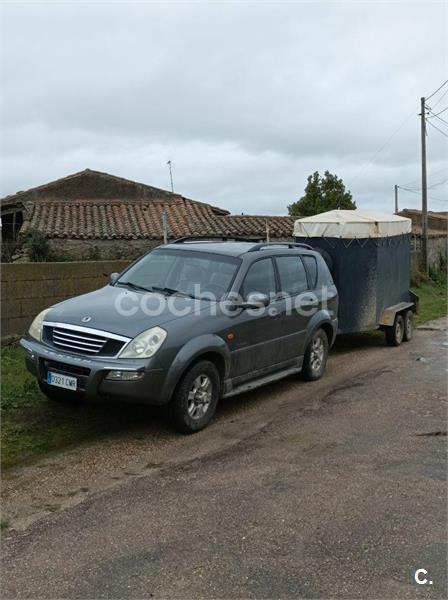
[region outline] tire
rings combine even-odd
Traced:
[[[403,341],[407,342],[412,340],[413,336],[415,321],[414,314],[412,310],[408,310],[404,316],[404,326]]]
[[[175,428],[182,433],[187,434],[195,433],[205,428],[211,420],[215,412],[219,398],[220,386],[220,379],[218,371],[212,362],[204,360],[195,364],[185,373],[177,387],[170,404],[170,417]]]
[[[404,320],[401,314],[397,314],[393,326],[385,327],[385,333],[386,341],[388,345],[393,347],[400,346],[403,340],[404,330]]]
[[[314,333],[306,349],[302,369],[302,378],[308,381],[312,381],[320,379],[324,373],[328,356],[329,342],[326,334],[323,329],[317,329]]]

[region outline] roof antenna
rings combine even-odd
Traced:
[[[174,193],[173,179],[172,174],[172,161],[170,160],[168,160],[166,164],[168,165],[169,169],[170,176],[171,188],[171,192]]]

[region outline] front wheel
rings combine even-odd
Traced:
[[[176,429],[185,434],[195,433],[206,427],[211,420],[215,412],[219,398],[220,382],[219,374],[214,364],[209,361],[201,361],[192,366],[183,377],[176,390],[170,404],[171,414],[171,419]]]
[[[318,329],[313,335],[305,352],[302,370],[302,377],[306,380],[310,381],[319,379],[323,374],[325,370],[328,354],[329,342],[326,334],[323,329]]]

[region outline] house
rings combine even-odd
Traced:
[[[444,235],[445,237],[448,233],[448,212],[440,212],[428,211],[428,233],[431,237],[439,235]],[[397,214],[411,219],[412,223],[412,230],[415,235],[421,235],[422,210],[410,209],[405,208]]]
[[[61,258],[90,259],[132,258],[163,242],[162,216],[165,211],[168,227],[168,236],[171,240],[187,236],[234,236],[265,240],[267,231],[271,240],[292,240],[293,217],[231,215],[227,210],[186,198],[178,194],[97,171],[88,169],[37,187],[8,196],[0,200],[4,243],[15,247],[29,230],[37,230],[47,237],[54,255]]]
[[[438,270],[446,267],[447,259],[448,237],[448,212],[438,212],[428,211],[428,262],[431,269]],[[416,255],[420,256],[422,245],[422,210],[410,209],[405,208],[397,214],[412,220],[412,238],[411,249]]]

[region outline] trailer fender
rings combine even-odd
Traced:
[[[386,308],[382,311],[381,316],[379,321],[379,325],[388,327],[394,325],[395,318],[397,314],[402,312],[407,309],[412,309],[415,313],[416,307],[415,302],[401,302],[397,304]]]

